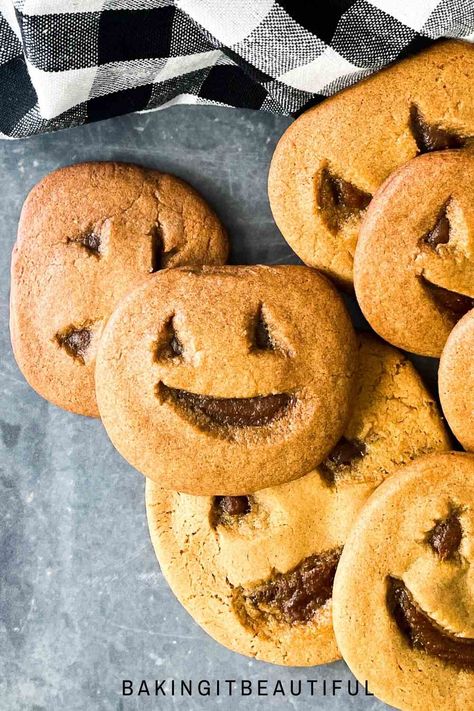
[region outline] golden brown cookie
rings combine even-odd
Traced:
[[[454,433],[465,449],[474,451],[474,309],[461,319],[449,336],[442,354],[439,371],[439,393],[444,413],[449,424]]]
[[[334,630],[342,655],[357,678],[368,682],[370,690],[388,704],[409,711],[473,711],[474,702],[474,455],[453,452],[423,457],[401,469],[383,483],[367,502],[350,533],[340,560],[334,583],[333,600]]]
[[[138,470],[167,487],[193,494],[244,494],[303,475],[324,458],[338,440],[348,418],[356,361],[356,338],[342,299],[326,279],[307,267],[285,266],[275,267],[251,266],[192,269],[164,270],[123,300],[107,325],[98,352],[96,378],[98,404],[105,427],[118,450]]]
[[[420,54],[391,66],[305,112],[287,130],[279,142],[272,161],[269,178],[269,196],[274,218],[287,241],[306,264],[317,267],[348,288],[352,283],[353,259],[361,219],[373,194],[394,170],[418,154],[435,150],[465,146],[473,142],[474,132],[474,46],[466,42],[449,41],[436,44]]]
[[[131,289],[158,269],[186,264],[221,264],[226,260],[228,249],[226,234],[216,215],[194,189],[176,177],[127,164],[111,163],[83,163],[60,169],[46,176],[31,191],[23,207],[12,263],[11,314],[11,337],[16,360],[26,379],[39,394],[59,406],[80,414],[98,416],[94,387],[95,354],[102,330],[116,303]]]
[[[385,183],[373,199],[361,227],[354,263],[354,274],[356,295],[364,315],[377,333],[392,344],[421,355],[439,357],[450,332],[461,316],[474,307],[474,151],[443,151],[418,157],[395,172]]]
[[[202,627],[218,641],[238,652],[274,663],[290,665],[312,665],[330,662],[339,656],[332,629],[331,612],[332,581],[340,552],[357,512],[375,487],[393,470],[423,453],[449,449],[449,442],[436,406],[410,362],[394,349],[369,336],[361,336],[356,395],[351,418],[341,440],[323,465],[309,474],[289,483],[240,497],[198,497],[167,491],[151,480],[147,480],[146,499],[150,533],[163,572],[179,600]]]

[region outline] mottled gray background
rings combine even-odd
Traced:
[[[121,679],[267,679],[271,681],[314,678],[348,680],[351,676],[343,663],[307,670],[279,668],[242,657],[219,646],[200,629],[175,600],[160,573],[149,540],[144,511],[144,479],[124,462],[108,441],[100,422],[65,413],[44,401],[29,388],[17,368],[11,352],[8,329],[9,260],[21,205],[29,189],[44,175],[59,166],[88,159],[118,159],[138,162],[180,175],[196,186],[216,209],[230,231],[234,263],[297,261],[273,224],[266,196],[267,167],[277,140],[290,121],[254,112],[206,107],[177,107],[158,113],[130,116],[23,141],[0,143],[0,238],[1,242],[0,423],[0,709],[7,711],[124,711],[144,709],[280,708],[283,698],[153,698],[121,697]],[[288,700],[296,709],[362,709],[366,711],[387,708],[373,698],[351,697],[344,690],[335,698],[318,696]]]

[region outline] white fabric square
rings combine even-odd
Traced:
[[[222,43],[231,45],[242,40],[254,30],[262,21],[274,4],[274,0],[231,0],[223,2],[222,0],[176,0],[176,6],[188,13],[194,20],[204,27],[212,35]]]
[[[39,107],[42,117],[46,119],[52,119],[78,104],[88,100],[97,70],[96,66],[92,67],[59,72],[46,72],[37,68],[29,62],[27,62],[28,71],[37,94]]]
[[[280,81],[297,89],[311,93],[320,93],[325,86],[339,77],[343,75],[354,73],[358,68],[345,59],[331,48],[329,46],[321,56],[309,63],[293,69],[278,78]]]
[[[392,16],[407,26],[416,31],[421,30],[433,11],[439,4],[440,0],[368,0],[370,4],[379,9]]]

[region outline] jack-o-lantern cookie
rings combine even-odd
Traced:
[[[386,480],[369,499],[351,531],[341,556],[334,583],[333,612],[335,634],[342,655],[357,678],[367,680],[370,690],[388,704],[409,711],[466,711],[474,708],[474,455],[453,452],[423,457],[401,469]]]
[[[290,665],[311,665],[329,662],[339,656],[332,629],[331,612],[332,582],[341,550],[357,512],[375,487],[397,467],[426,452],[448,450],[449,442],[436,406],[410,362],[394,349],[364,335],[361,339],[356,393],[351,418],[341,440],[322,466],[312,472],[292,482],[241,497],[199,497],[171,492],[148,480],[146,492],[147,512],[151,537],[163,572],[179,600],[202,627],[218,641],[238,652],[274,663]]]
[[[225,262],[228,250],[226,234],[216,215],[194,189],[176,177],[127,164],[109,163],[83,163],[60,169],[46,176],[31,191],[23,207],[12,263],[11,314],[11,337],[16,360],[26,379],[39,394],[59,406],[80,414],[98,416],[94,386],[95,354],[102,329],[118,301],[130,290],[161,268],[190,264],[221,264]]]
[[[474,151],[444,151],[418,157],[401,168],[389,178],[373,199],[361,228],[355,257],[354,272],[356,295],[364,315],[377,333],[392,344],[421,355],[439,357],[449,334],[456,323],[474,304]]]
[[[353,258],[361,219],[373,195],[388,176],[397,168],[418,154],[442,149],[463,147],[474,142],[474,46],[464,42],[448,41],[433,46],[418,55],[389,67],[307,111],[289,127],[279,142],[272,161],[269,177],[269,196],[274,218],[286,240],[306,264],[317,267],[347,287],[352,284]]]
[[[356,361],[356,339],[342,299],[325,278],[309,268],[292,266],[270,267],[256,266],[164,270],[124,299],[106,326],[97,357],[96,384],[98,403],[103,423],[116,447],[135,468],[168,488],[195,494],[243,494],[304,475],[323,459],[341,436],[349,413]]]
[[[449,336],[441,357],[439,371],[439,391],[442,407],[447,420],[454,433],[465,449],[474,451],[474,309],[461,319]]]

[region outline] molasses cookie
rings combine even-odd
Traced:
[[[442,407],[447,420],[454,433],[465,449],[474,451],[474,309],[461,319],[449,336],[442,354],[439,371],[439,390]]]
[[[102,330],[117,302],[130,290],[160,268],[188,264],[222,264],[226,259],[228,248],[225,232],[214,212],[191,187],[176,177],[126,164],[110,163],[84,163],[60,169],[45,177],[31,191],[23,207],[12,263],[11,330],[13,349],[19,366],[31,386],[46,399],[64,408],[80,414],[98,416],[94,388],[95,355]]]
[[[425,51],[387,68],[305,112],[287,130],[279,142],[272,161],[269,178],[269,196],[274,218],[287,241],[306,264],[317,267],[348,288],[352,283],[353,259],[360,222],[373,195],[384,181],[395,169],[420,153],[470,145],[474,136],[474,45],[458,41],[448,41],[436,44]]]
[[[341,297],[325,278],[307,267],[284,266],[274,266],[168,269],[154,276],[122,301],[105,328],[97,357],[96,384],[100,414],[113,443],[125,458],[142,473],[167,487],[193,494],[239,495],[302,476],[322,460],[341,436],[350,408],[357,349],[353,328]]]
[[[356,392],[351,418],[340,441],[322,465],[312,472],[292,482],[244,496],[197,497],[168,491],[147,479],[146,500],[150,533],[163,572],[179,600],[202,627],[217,640],[237,652],[278,664],[293,665],[312,665],[330,662],[339,656],[332,629],[331,597],[333,577],[342,548],[357,512],[375,487],[396,468],[425,452],[449,449],[449,442],[435,404],[410,362],[394,349],[371,337],[361,336]]]
[[[377,333],[392,344],[421,355],[439,357],[449,334],[456,323],[474,304],[474,151],[444,151],[418,157],[395,172],[385,183],[373,199],[362,225],[355,256],[354,271],[356,295],[364,315]]]
[[[474,455],[453,452],[423,457],[401,469],[381,485],[366,504],[351,531],[341,556],[334,583],[333,610],[335,635],[342,655],[357,678],[368,682],[369,689],[388,704],[409,711],[457,711],[473,709],[474,663],[474,596],[473,592],[474,524]]]

